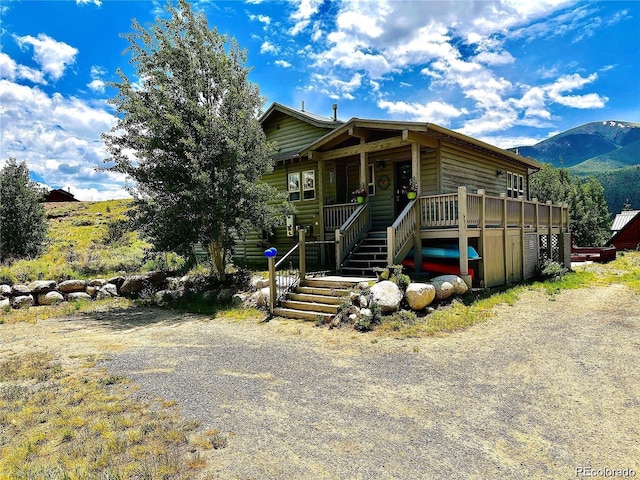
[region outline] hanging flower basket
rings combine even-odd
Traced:
[[[402,187],[402,192],[406,195],[408,199],[415,199],[417,195],[418,188],[418,184],[414,178],[409,179],[409,184]]]
[[[359,204],[364,203],[364,201],[367,195],[367,191],[363,188],[358,188],[352,192],[352,202],[356,202]]]

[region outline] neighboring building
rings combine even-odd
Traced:
[[[613,245],[618,250],[637,250],[640,246],[640,210],[624,210],[616,215],[611,228],[612,236],[606,244],[608,246]]]
[[[80,200],[75,199],[74,195],[69,192],[71,191],[66,191],[62,189],[54,189],[49,192],[45,197],[44,202],[76,202]]]
[[[275,232],[258,234],[237,246],[236,261],[265,266],[263,250],[271,245],[278,248],[278,259],[297,243],[296,228],[305,228],[313,241],[336,243],[337,270],[349,275],[372,275],[372,266],[402,263],[417,265],[416,270],[439,272],[455,271],[471,284],[495,286],[530,278],[536,274],[542,258],[552,258],[566,264],[570,261],[567,207],[529,201],[529,175],[541,168],[537,162],[431,123],[354,119],[344,123],[338,120],[335,105],[333,118],[321,117],[275,103],[260,117],[268,141],[277,141],[278,149],[274,171],[263,179],[288,194],[298,213]],[[352,192],[361,187],[369,193],[363,204],[352,202]],[[412,181],[417,187],[417,199],[408,198],[405,189]]]

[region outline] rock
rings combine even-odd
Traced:
[[[64,293],[79,292],[84,292],[86,288],[86,281],[82,280],[76,280],[67,280],[62,282],[58,284],[58,290]]]
[[[20,295],[12,297],[11,302],[11,306],[16,309],[21,308],[27,308],[33,306],[34,302],[34,297],[30,294],[25,295]]]
[[[435,287],[431,284],[421,283],[410,283],[407,287],[405,294],[406,300],[412,310],[418,311],[423,309],[434,301],[436,293]]]
[[[99,288],[96,293],[96,298],[99,299],[110,298],[119,296],[116,284],[108,283],[103,286]]]
[[[10,285],[5,284],[1,284],[3,285],[0,285],[0,298],[9,297],[11,294],[12,289]]]
[[[270,299],[270,287],[265,287],[257,291],[253,296],[255,300],[258,307],[268,307]]]
[[[367,308],[369,305],[369,301],[368,297],[364,295],[360,295],[358,298],[357,304],[362,308]]]
[[[161,271],[150,271],[152,272],[147,272],[144,276],[147,281],[151,284],[157,287],[163,285],[166,279],[166,274]]]
[[[371,310],[367,308],[362,308],[360,311],[360,315],[363,317],[370,318],[374,315],[373,314]]]
[[[163,306],[169,304],[178,300],[181,296],[181,292],[177,290],[161,290],[155,293],[155,301],[159,306]]]
[[[246,299],[246,295],[241,294],[239,293],[235,293],[232,298],[231,303],[234,307],[239,307],[243,305]]]
[[[354,313],[348,315],[348,319],[353,322],[355,322],[358,318],[358,314]]]
[[[85,290],[85,292],[93,298],[96,294],[99,288],[100,287],[88,285]]]
[[[13,285],[11,288],[11,296],[22,296],[29,295],[31,294],[31,290],[29,286],[22,284],[16,284],[18,285]]]
[[[465,294],[468,290],[468,286],[463,279],[455,275],[443,275],[431,279],[431,282],[434,283],[443,281],[448,282],[454,286],[456,296],[457,295],[461,295]]]
[[[141,275],[134,275],[125,277],[124,281],[119,289],[119,294],[123,296],[138,296],[147,285],[145,276]]]
[[[361,295],[357,292],[353,292],[353,291],[349,293],[349,297],[350,303],[355,304],[357,304],[360,296]]]
[[[343,313],[346,315],[353,315],[351,314],[359,315],[360,313],[360,309],[359,307],[355,305],[352,305],[345,309]]]
[[[221,289],[218,293],[217,301],[221,304],[230,304],[234,294],[235,294],[235,291],[231,289]]]
[[[374,284],[371,288],[372,299],[374,303],[379,305],[383,313],[391,313],[398,310],[403,297],[403,295],[399,287],[393,282],[386,280]]]
[[[105,279],[93,279],[89,281],[88,281],[87,285],[93,287],[101,287],[108,283],[107,282]]]
[[[207,302],[216,302],[219,298],[219,292],[215,290],[209,290],[202,293],[202,299]]]
[[[67,301],[84,300],[91,300],[91,296],[87,294],[87,293],[83,291],[84,292],[71,292],[66,295],[66,297]]]
[[[50,280],[39,280],[28,284],[32,294],[37,295],[37,294],[46,293],[57,289],[57,282]]]
[[[124,282],[125,278],[124,276],[117,276],[111,278],[107,280],[107,284],[111,284],[116,285],[117,289],[121,289],[120,288]]]
[[[440,280],[432,283],[435,289],[435,299],[438,301],[442,301],[452,296],[455,292],[455,288],[453,284],[447,281]]]
[[[0,310],[2,310],[6,309],[10,307],[11,303],[9,298],[4,298],[0,299]]]
[[[40,305],[55,305],[60,303],[64,301],[64,298],[62,294],[56,291],[50,291],[46,293],[42,293],[38,294],[37,299],[37,303]]]
[[[269,280],[261,277],[254,277],[256,276],[252,277],[250,283],[253,290],[259,290],[261,289],[269,286]]]
[[[355,288],[359,290],[365,290],[369,288],[369,282],[365,281],[358,283]]]

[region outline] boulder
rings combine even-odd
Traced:
[[[71,292],[66,295],[66,297],[67,301],[84,300],[91,300],[91,296],[85,292],[84,291],[82,292]]]
[[[46,293],[40,293],[37,297],[37,301],[39,305],[55,305],[64,301],[64,298],[62,294],[56,291],[50,291]]]
[[[369,299],[368,297],[364,295],[360,295],[358,298],[357,305],[358,305],[362,308],[367,308],[369,305]]]
[[[264,287],[257,291],[253,296],[255,300],[258,307],[268,307],[270,299],[270,287]]]
[[[101,287],[108,283],[107,282],[105,279],[92,279],[87,282],[87,286],[96,287]]]
[[[423,309],[434,301],[436,294],[435,285],[423,283],[410,283],[407,287],[405,294],[405,297],[410,308],[415,311],[418,311]]]
[[[370,289],[372,296],[372,301],[380,306],[382,313],[391,313],[397,311],[403,298],[402,290],[393,282],[386,280],[374,284]]]
[[[32,294],[36,295],[49,292],[57,289],[57,283],[52,280],[39,280],[28,284]]]
[[[20,284],[16,284],[18,285],[13,285],[11,288],[11,296],[22,296],[29,295],[31,294],[31,290],[29,286],[28,285]]]
[[[96,293],[96,298],[99,299],[110,298],[118,296],[117,285],[110,283],[108,283],[98,289]]]
[[[232,306],[237,307],[239,307],[243,305],[246,299],[246,295],[239,293],[237,293],[233,295],[231,302]]]
[[[21,308],[30,307],[34,304],[34,300],[33,295],[29,294],[27,295],[20,295],[12,297],[11,302],[11,306],[16,309]]]
[[[453,284],[447,281],[443,280],[439,280],[437,281],[433,281],[433,285],[435,289],[435,298],[437,301],[441,301],[445,300],[455,294],[455,288]]]
[[[115,276],[117,277],[113,277],[107,280],[107,283],[110,284],[116,285],[117,289],[119,289],[122,285],[124,283],[125,277],[123,276]]]
[[[84,292],[86,288],[86,281],[82,280],[74,279],[76,280],[67,280],[62,282],[58,284],[58,290],[63,293],[80,292]]]
[[[164,284],[166,278],[166,274],[161,271],[153,271],[147,272],[144,276],[146,281],[147,281],[152,285],[159,287]]]
[[[140,294],[147,284],[145,276],[141,275],[133,275],[131,276],[125,277],[124,281],[119,289],[119,294],[123,296],[136,296]]]
[[[85,292],[93,298],[96,294],[99,288],[100,287],[89,285],[88,285],[85,290]]]
[[[11,302],[9,298],[4,298],[0,299],[0,310],[6,309],[10,307],[11,306]]]
[[[180,298],[182,292],[175,290],[161,290],[155,293],[155,300],[156,304],[160,306],[164,306],[176,301]]]
[[[250,283],[253,290],[259,290],[261,289],[269,286],[269,280],[265,278],[259,277],[254,277],[256,276],[252,277]]]
[[[454,286],[456,296],[457,295],[461,295],[465,294],[468,290],[468,286],[463,279],[455,275],[442,275],[431,279],[431,283],[444,282],[448,282]]]
[[[0,285],[0,298],[9,297],[11,294],[12,289],[10,285],[5,284],[1,284],[3,285]]]

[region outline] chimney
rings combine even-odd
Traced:
[[[337,121],[337,114],[338,104],[334,103],[333,105],[332,103],[333,115],[333,121]]]
[[[305,106],[304,99],[301,103],[301,111],[304,112],[305,110]]]

